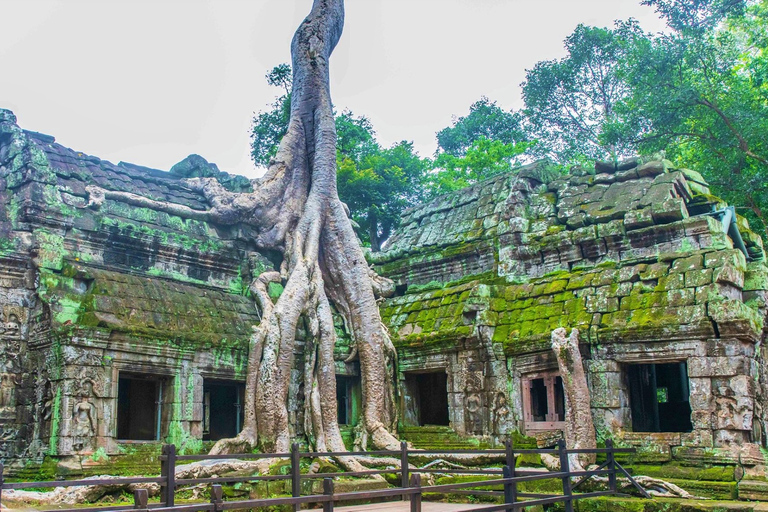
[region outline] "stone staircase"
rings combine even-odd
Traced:
[[[481,449],[489,447],[489,443],[475,438],[465,438],[459,435],[452,429],[446,426],[402,426],[399,431],[400,438],[410,442],[416,448],[428,450],[449,450],[472,449]]]

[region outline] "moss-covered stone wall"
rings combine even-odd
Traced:
[[[759,351],[764,338],[768,282],[762,241],[738,215],[730,222],[726,203],[713,195],[697,171],[675,168],[667,160],[632,159],[617,163],[598,162],[593,170],[575,169],[565,176],[554,174],[549,163],[539,162],[411,209],[384,252],[371,256],[379,271],[395,279],[401,294],[383,303],[382,312],[400,354],[401,378],[422,367],[448,372],[452,425],[459,432],[498,437],[498,425],[537,436],[543,444],[551,441],[553,426],[541,427],[525,422],[525,379],[558,370],[550,345],[551,332],[558,327],[578,328],[587,367],[594,417],[600,438],[611,437],[638,448],[645,460],[732,463],[739,458],[754,465],[762,464],[764,386],[765,361]],[[633,364],[686,363],[693,430],[689,432],[633,432],[627,374]],[[486,366],[479,386],[457,385],[480,359]],[[458,420],[479,407],[483,428],[474,433]],[[510,402],[497,405],[502,394]]]
[[[598,436],[641,449],[634,463],[744,465],[755,472],[763,462],[760,447],[766,445],[764,324],[768,303],[768,273],[761,239],[710,190],[697,171],[675,168],[669,161],[632,159],[563,173],[542,161],[410,209],[383,252],[370,256],[378,271],[396,282],[398,295],[381,303],[382,317],[398,350],[401,433],[414,439],[450,438],[455,445],[488,446],[509,435],[548,444],[559,435],[557,418],[533,424],[526,406],[531,378],[554,378],[557,366],[548,342],[556,327],[579,328]],[[174,442],[184,451],[202,450],[205,381],[244,382],[250,332],[260,317],[246,290],[252,277],[275,265],[268,254],[259,253],[246,226],[225,226],[176,216],[121,200],[106,199],[98,208],[90,208],[88,185],[206,210],[205,199],[185,186],[184,177],[213,176],[232,191],[249,191],[249,180],[224,173],[194,154],[167,172],[125,163],[113,164],[61,146],[52,137],[20,129],[12,113],[0,109],[0,289],[2,330],[0,337],[0,456],[17,472],[54,457],[59,473],[84,474],[129,458],[135,446],[118,439],[120,377],[147,379],[158,389],[157,438],[139,445],[148,454],[153,443]],[[684,432],[634,432],[628,375],[632,365],[685,363],[692,428]],[[448,425],[424,425],[414,385],[445,381],[445,388],[428,391],[446,395]],[[288,407],[294,434],[303,435],[302,342],[298,342]],[[359,378],[357,363],[345,363],[351,347],[342,322],[337,318],[336,372],[340,375]],[[422,373],[445,373],[445,380],[419,378]]]
[[[251,326],[259,322],[258,312],[246,289],[253,275],[273,266],[267,255],[258,253],[241,226],[221,226],[108,199],[97,209],[88,207],[88,185],[206,210],[204,198],[183,185],[185,177],[212,176],[233,191],[251,190],[249,180],[224,173],[195,154],[166,172],[125,163],[114,164],[61,146],[52,137],[20,129],[12,112],[0,110],[0,255],[3,272],[0,287],[2,331],[0,337],[2,389],[0,403],[0,457],[14,470],[54,455],[71,474],[124,454],[127,446],[118,441],[118,381],[123,374],[150,380],[158,391],[157,443],[174,442],[185,451],[202,448],[203,380],[244,381]]]

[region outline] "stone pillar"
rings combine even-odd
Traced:
[[[691,385],[691,395],[692,419],[694,430],[711,428],[714,448],[729,448],[738,449],[750,440],[754,407],[754,376],[752,370],[752,359],[744,355],[723,355],[719,356],[695,357],[689,359],[688,368]],[[735,348],[740,343],[735,342],[725,344]]]
[[[627,403],[626,393],[622,384],[622,377],[620,364],[613,360],[591,360],[585,362],[588,372],[587,376],[591,397],[591,407],[596,430],[604,437],[612,437],[615,431],[624,427],[630,426],[630,412]]]

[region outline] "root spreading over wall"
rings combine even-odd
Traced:
[[[334,308],[342,316],[352,338],[355,356],[360,361],[363,402],[359,442],[362,448],[397,449],[400,445],[392,432],[396,422],[392,371],[395,352],[381,319],[375,296],[393,292],[392,282],[374,274],[368,266],[345,205],[339,199],[336,186],[336,132],[329,87],[329,58],[341,35],[344,22],[344,0],[315,0],[310,13],[295,32],[291,47],[294,74],[289,126],[265,175],[253,183],[254,193],[230,193],[214,178],[186,179],[186,185],[204,195],[211,208],[203,211],[176,204],[166,203],[133,194],[90,186],[88,207],[99,208],[107,198],[184,217],[244,225],[259,249],[278,253],[283,257],[279,272],[270,271],[256,277],[249,287],[263,314],[250,342],[243,429],[235,438],[219,440],[211,453],[238,453],[256,448],[272,452],[287,452],[291,443],[287,406],[290,375],[294,364],[295,334],[300,321],[307,323],[310,336],[304,382],[307,393],[305,418],[309,441],[319,451],[345,451],[338,424],[333,353],[336,337],[332,314]],[[274,304],[267,293],[267,285],[279,281],[285,290]]]

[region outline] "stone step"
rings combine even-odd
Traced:
[[[575,500],[574,505],[576,512],[763,512],[767,510],[764,503],[759,503],[731,500],[708,500],[669,498],[654,498],[650,500],[634,498],[600,497]]]
[[[757,480],[743,480],[738,483],[738,495],[740,499],[759,501],[768,501],[768,482]]]
[[[474,439],[465,439],[448,426],[423,426],[419,427],[411,426],[401,428],[399,433],[402,438],[408,441],[416,448],[431,450],[454,450],[479,449],[483,447]]]

